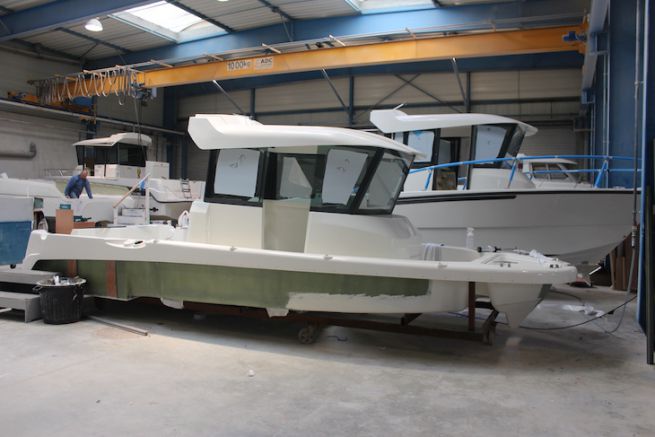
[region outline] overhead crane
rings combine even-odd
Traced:
[[[113,94],[137,96],[140,90],[249,77],[385,64],[430,61],[446,59],[576,51],[584,53],[585,44],[581,35],[585,34],[585,25],[580,25],[448,35],[417,36],[411,32],[409,39],[351,45],[338,40],[338,46],[290,52],[285,52],[273,45],[263,45],[268,54],[253,56],[242,56],[231,54],[229,58],[215,54],[206,56],[207,62],[178,65],[172,61],[151,61],[149,65],[157,65],[161,68],[138,70],[133,66],[118,66],[33,82],[37,85],[38,93],[43,103],[51,103],[80,96],[97,96]]]

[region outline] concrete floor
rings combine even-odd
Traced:
[[[655,420],[651,405],[655,391],[655,369],[645,364],[645,340],[634,321],[634,302],[630,304],[622,327],[613,336],[602,332],[615,326],[618,315],[570,330],[548,331],[514,330],[499,325],[495,345],[340,328],[327,328],[314,346],[297,343],[295,325],[217,316],[198,317],[189,312],[139,305],[109,305],[103,316],[150,331],[146,338],[89,320],[70,325],[50,326],[39,321],[24,325],[19,315],[0,314],[1,353],[0,358],[0,420],[2,435],[101,436],[237,435],[241,436],[430,435],[628,436],[654,434]],[[551,293],[524,324],[534,326],[556,326],[583,320],[586,316],[564,307],[580,303],[569,296]],[[603,290],[566,289],[595,307],[607,310],[623,301],[624,294]]]

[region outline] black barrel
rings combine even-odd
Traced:
[[[69,278],[63,277],[56,281],[52,278],[46,280],[38,281],[34,291],[39,293],[40,297],[41,312],[44,322],[50,324],[62,324],[71,323],[79,321],[82,315],[82,309],[83,299],[86,283],[86,279],[76,278]]]

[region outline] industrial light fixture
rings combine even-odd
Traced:
[[[218,2],[226,2],[230,0],[228,0],[218,0]]]
[[[93,32],[99,32],[103,31],[103,26],[99,19],[97,18],[92,18],[86,22],[85,26],[84,26],[86,30]]]

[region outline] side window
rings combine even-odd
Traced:
[[[422,153],[425,157],[417,157],[414,162],[417,163],[426,163],[432,161],[433,153],[434,139],[435,135],[433,131],[413,131],[409,133],[408,142],[408,146],[413,148]]]
[[[256,192],[259,166],[261,152],[257,150],[247,149],[222,149],[218,155],[215,173],[213,188],[215,194],[250,198],[254,197]]]
[[[551,180],[565,180],[567,179],[567,175],[566,173],[562,171],[558,164],[549,164],[548,167],[550,171],[549,175]]]
[[[548,176],[548,172],[547,174],[548,169],[546,164],[536,163],[532,163],[531,168],[532,166],[532,177],[538,179],[542,180],[546,180],[549,179]]]
[[[131,145],[119,144],[118,151],[118,165],[128,165],[141,167],[145,167],[145,151],[139,146]]]
[[[407,172],[407,164],[401,159],[386,152],[380,163],[365,195],[362,201],[360,209],[365,210],[390,210],[393,206],[395,201],[404,182],[403,173]]]
[[[475,145],[475,153],[474,160],[493,159],[498,157],[501,151],[508,130],[504,126],[485,125],[476,126]]]

